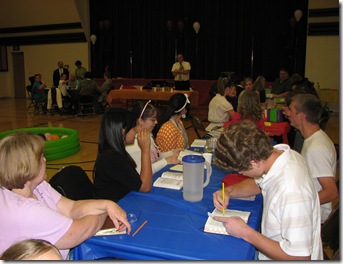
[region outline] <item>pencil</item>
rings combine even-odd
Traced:
[[[143,227],[147,222],[147,219],[134,233],[132,236],[135,236]]]
[[[225,200],[225,196],[224,183],[222,183],[222,200],[224,201]],[[225,215],[225,208],[222,208],[222,215]]]

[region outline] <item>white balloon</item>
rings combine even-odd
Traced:
[[[302,11],[299,9],[298,9],[294,12],[294,16],[297,22],[299,22],[302,16]]]
[[[193,29],[195,30],[196,34],[198,34],[200,27],[200,23],[198,22],[194,22],[193,25]]]
[[[93,45],[94,45],[97,39],[97,36],[93,34],[93,35],[90,36],[91,41]]]

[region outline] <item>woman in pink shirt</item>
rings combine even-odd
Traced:
[[[63,258],[67,259],[69,249],[73,248],[94,235],[103,225],[108,215],[117,229],[122,230],[126,229],[129,234],[131,230],[125,211],[114,202],[107,200],[82,200],[74,201],[62,196],[46,182],[46,160],[43,154],[45,144],[42,137],[23,133],[6,135],[0,142],[0,228],[1,232],[0,241],[0,255],[14,243],[27,238],[43,239],[56,246],[60,251]]]

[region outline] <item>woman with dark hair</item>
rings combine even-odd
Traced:
[[[168,164],[177,164],[181,161],[177,159],[180,152],[183,148],[174,149],[167,152],[161,152],[158,147],[155,141],[151,132],[157,124],[157,110],[151,103],[150,105],[151,99],[145,103],[141,101],[136,102],[133,106],[132,111],[137,117],[137,125],[139,129],[146,128],[150,133],[150,139],[151,143],[150,150],[150,156],[152,167],[152,173],[157,172]],[[126,145],[126,150],[134,160],[137,165],[136,169],[138,173],[141,171],[141,156],[142,154],[140,146],[139,148],[137,137],[135,137],[134,143],[130,145]]]
[[[150,192],[152,185],[152,172],[150,158],[150,131],[143,129],[138,133],[137,140],[142,152],[141,159],[142,168],[139,175],[135,169],[136,165],[134,161],[125,149],[125,144],[133,144],[136,134],[136,116],[128,110],[122,109],[111,109],[104,114],[101,122],[98,143],[98,153],[93,172],[95,192],[96,198],[105,198],[113,201],[117,201],[123,197],[132,190],[143,192]]]
[[[76,78],[79,80],[83,80],[81,79],[85,78],[85,74],[87,71],[87,69],[86,68],[82,66],[82,62],[79,60],[78,59],[75,63],[75,65],[77,68],[76,67],[75,72]]]
[[[175,149],[179,148],[186,149],[188,148],[188,137],[181,119],[186,117],[187,107],[190,103],[189,99],[187,94],[180,93],[176,93],[170,97],[166,110],[159,120],[158,126],[155,126],[156,143],[162,152],[166,152]]]
[[[236,96],[236,88],[234,83],[232,82],[228,82],[225,86],[223,85],[218,85],[218,92],[214,98],[210,101],[209,105],[208,116],[208,120],[212,123],[224,123],[232,118],[235,113],[235,111],[233,107],[229,101],[225,98],[228,96],[232,97]]]

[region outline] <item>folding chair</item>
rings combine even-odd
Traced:
[[[196,134],[199,139],[204,138],[208,138],[212,137],[212,136],[208,134],[205,128],[200,120],[197,116],[191,115],[189,117],[193,127]],[[203,136],[201,136],[199,132],[202,132]]]
[[[96,101],[96,96],[90,95],[79,95],[77,109],[77,114],[76,116],[84,115],[95,114],[95,106],[97,102]]]
[[[94,199],[94,188],[92,183],[88,176],[85,172],[81,167],[72,165],[73,166],[68,166],[63,168],[51,178],[49,182],[52,187],[61,194],[69,199],[74,200]]]

